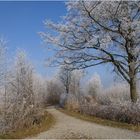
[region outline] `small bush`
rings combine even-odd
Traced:
[[[68,94],[65,106],[68,110],[72,110],[76,112],[79,112],[79,107],[80,109],[79,105],[78,98],[76,98],[76,96],[72,94]]]

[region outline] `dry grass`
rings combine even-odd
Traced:
[[[39,133],[47,130],[53,125],[54,125],[55,121],[54,117],[50,114],[47,112],[45,112],[45,114],[43,118],[43,119],[40,124],[37,124],[32,126],[28,128],[26,128],[18,129],[17,131],[2,135],[0,135],[0,139],[19,139],[33,136]]]
[[[69,111],[65,109],[59,109],[60,112],[61,110],[61,112],[76,118],[79,119],[80,119],[91,122],[107,126],[109,126],[113,127],[126,129],[135,131],[139,132],[138,131],[140,132],[140,125],[136,125],[124,123],[117,122],[104,119],[99,118],[92,116],[87,115],[78,113],[77,112]]]

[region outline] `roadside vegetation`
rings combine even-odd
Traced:
[[[52,104],[58,104],[59,101],[60,106],[68,111],[73,112],[79,113],[85,115],[93,116],[95,117],[118,122],[118,124],[125,123],[129,124],[135,127],[139,126],[140,120],[140,104],[138,100],[135,104],[131,102],[129,95],[129,89],[127,84],[123,83],[119,84],[119,83],[108,88],[103,88],[100,78],[101,77],[97,74],[93,75],[93,77],[88,81],[86,85],[85,84],[83,89],[82,87],[83,87],[82,81],[81,83],[82,77],[80,76],[82,75],[80,71],[76,71],[76,75],[72,76],[74,77],[74,83],[71,78],[71,83],[69,87],[69,93],[63,93],[58,91],[60,90],[57,90],[56,95],[52,94],[52,98],[57,98],[57,99],[56,103],[52,102]],[[65,87],[60,87],[65,91]],[[54,93],[53,91],[56,89],[54,89],[49,93]],[[74,72],[70,73],[74,75]],[[77,82],[82,84],[78,84],[77,86]],[[49,99],[50,98],[51,94],[50,94]]]
[[[114,127],[119,128],[126,129],[138,132],[140,131],[140,127],[139,125],[135,125],[131,124],[118,122],[114,121],[111,121],[106,119],[102,119],[98,117],[93,116],[85,114],[83,114],[76,112],[67,110],[67,109],[62,108],[58,110],[61,111],[61,112],[76,118],[79,119],[86,121],[92,122],[95,123],[106,126]]]
[[[54,123],[54,119],[46,110],[46,89],[47,87],[46,80],[44,79],[39,75],[35,72],[33,66],[30,61],[26,56],[26,53],[22,50],[18,50],[17,53],[16,57],[11,60],[9,59],[7,55],[6,45],[4,41],[5,40],[0,40],[0,51],[1,49],[0,58],[0,74],[0,104],[1,102],[0,109],[0,138],[21,138],[36,134],[42,131],[46,130]],[[11,61],[15,63],[10,64]]]
[[[45,28],[49,30],[40,33],[40,34],[49,49],[52,44],[52,50],[56,50],[53,59],[49,59],[49,64],[52,66],[60,65],[60,71],[57,78],[62,84],[64,91],[60,96],[60,105],[70,111],[80,112],[81,114],[85,114],[109,120],[131,124],[136,125],[140,124],[140,61],[140,9],[140,1],[90,1],[80,0],[75,2],[71,1],[66,2],[67,12],[66,16],[59,22],[54,22],[47,19],[44,23]],[[112,70],[119,81],[107,88],[102,86],[102,82],[100,79],[100,75],[96,74],[89,80],[82,81],[82,70],[90,68],[95,69],[93,68],[98,65],[108,65],[111,73]]]
[[[0,134],[0,139],[18,139],[31,137],[36,135],[44,131],[46,131],[52,127],[55,123],[55,121],[54,117],[50,114],[46,112],[44,112],[43,116],[39,116],[42,117],[39,119],[41,119],[39,123],[40,124],[35,124],[27,127],[18,129],[13,132],[13,131],[9,133],[1,135]]]
[[[0,138],[21,138],[38,133],[47,129],[54,123],[53,117],[49,114],[45,110],[48,105],[59,105],[67,110],[66,113],[82,119],[93,121],[101,124],[120,127],[139,131],[140,121],[140,1],[92,1],[81,0],[77,1],[66,1],[67,13],[60,23],[55,23],[47,20],[44,22],[47,32],[40,32],[40,35],[43,40],[48,46],[50,51],[52,46],[53,53],[47,55],[54,54],[54,58],[52,55],[47,64],[55,66],[59,66],[59,70],[50,79],[40,75],[36,72],[33,65],[27,57],[25,52],[21,50],[18,50],[14,58],[8,58],[7,43],[4,39],[0,39]],[[93,68],[99,64],[109,65],[110,71],[114,72],[119,81],[114,84],[112,84],[108,87],[104,87],[98,72],[91,75],[91,78],[85,78],[86,75],[85,68]]]

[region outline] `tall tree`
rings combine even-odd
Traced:
[[[71,93],[76,95],[79,96],[80,92],[80,87],[81,81],[84,75],[84,71],[82,70],[73,70],[71,73],[71,80],[70,89]]]
[[[110,64],[113,66],[116,73],[129,83],[130,87],[130,94],[132,102],[136,102],[138,97],[137,91],[136,84],[140,71],[140,1],[91,1],[79,0],[74,2],[72,1],[66,3],[67,7],[67,15],[63,19],[61,23],[56,24],[50,21],[45,21],[45,26],[50,29],[52,29],[58,33],[56,34],[41,33],[41,35],[47,43],[51,43],[56,45],[58,47],[56,56],[60,63],[64,61],[67,64],[72,64],[74,69],[75,68],[81,69],[98,65],[103,64]]]
[[[8,115],[7,116],[8,109],[8,105],[7,92],[8,78],[7,63],[7,51],[6,47],[7,43],[6,40],[5,40],[2,38],[0,38],[0,97],[3,97],[3,102],[2,113],[3,117],[2,115],[3,119],[4,126],[5,126],[8,124],[8,119],[7,121]],[[3,127],[3,130],[1,130],[5,133],[6,132],[6,128],[7,127]]]
[[[65,88],[65,92],[68,94],[70,90],[71,78],[71,73],[72,73],[70,69],[69,65],[64,65],[62,66],[61,66],[59,74],[59,78],[62,83],[63,84]]]
[[[100,94],[102,89],[102,85],[100,77],[101,76],[96,73],[94,73],[94,74],[90,79],[88,82],[87,87],[88,87],[87,90],[88,88],[88,93],[92,96],[96,98],[98,95],[99,94]]]
[[[31,64],[29,62],[26,57],[26,55],[24,51],[19,51],[17,54],[15,62],[13,74],[13,78],[10,82],[11,86],[12,86],[11,90],[13,90],[13,96],[14,96],[12,100],[14,101],[13,104],[13,109],[14,107],[13,114],[13,122],[16,127],[18,126],[16,125],[22,124],[22,121],[34,112],[34,99],[33,82],[33,68]]]

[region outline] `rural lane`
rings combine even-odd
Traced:
[[[50,113],[55,117],[56,121],[55,125],[51,127],[48,131],[43,132],[33,137],[30,138],[35,139],[80,139],[78,138],[85,139],[103,139],[101,138],[108,139],[140,139],[140,132],[135,132],[128,130],[106,126],[99,125],[95,123],[93,123],[75,118],[67,115],[57,110],[53,107],[47,109],[49,113]]]

